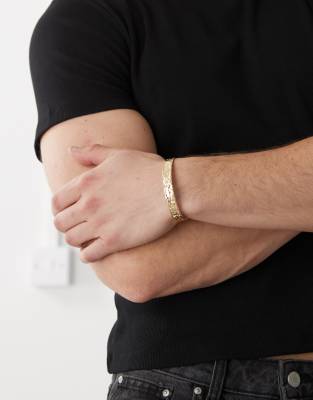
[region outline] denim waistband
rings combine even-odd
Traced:
[[[243,397],[248,394],[262,398],[286,400],[297,399],[313,399],[313,361],[306,360],[278,359],[252,359],[248,360],[234,359],[229,360],[213,360],[205,363],[183,366],[146,370],[141,370],[125,371],[139,377],[147,377],[148,372],[160,374],[168,379],[178,380],[184,382],[194,385],[201,385],[207,389],[207,395],[204,400],[218,400],[222,398],[222,392],[232,394],[235,396],[242,394]],[[113,380],[120,374],[113,374]]]

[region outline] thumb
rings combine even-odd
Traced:
[[[105,146],[98,144],[93,144],[95,145],[87,146],[70,146],[68,149],[72,156],[81,164],[87,166],[100,164],[105,158],[107,154],[109,148]]]

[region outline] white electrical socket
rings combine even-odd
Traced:
[[[48,246],[44,247],[40,247],[35,250],[32,261],[31,278],[32,285],[38,287],[53,287],[68,286],[71,282],[71,248],[64,246]]]

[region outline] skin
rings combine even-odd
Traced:
[[[174,164],[175,188],[179,205],[184,215],[190,219],[220,225],[241,228],[270,229],[280,229],[313,232],[313,160],[311,156],[313,149],[313,138],[308,138],[282,147],[251,153],[177,158]],[[63,232],[67,232],[74,244],[81,246],[86,242],[90,244],[83,249],[81,257],[83,262],[92,262],[112,253],[139,246],[159,238],[171,230],[178,223],[171,217],[164,195],[161,177],[164,160],[161,156],[148,152],[99,146],[70,149],[77,161],[85,165],[93,165],[93,169],[72,180],[58,191],[53,197],[52,204],[56,228]]]
[[[256,152],[200,157],[190,157],[180,158],[176,160],[175,172],[178,201],[183,212],[186,216],[195,220],[229,226],[247,228],[276,229],[286,229],[309,232],[313,232],[313,136],[281,147]]]
[[[81,259],[85,262],[93,262],[115,252],[135,247],[152,241],[162,236],[174,227],[177,223],[170,215],[167,204],[164,198],[161,178],[161,172],[164,159],[158,155],[153,153],[124,149],[116,149],[97,145],[86,150],[75,153],[78,160],[85,165],[94,166],[91,170],[72,180],[54,195],[52,202],[53,212],[55,216],[54,223],[57,229],[62,232],[66,232],[67,237],[72,244],[79,247],[89,240],[95,239],[81,252]]]
[[[136,302],[143,302],[153,298],[212,285],[244,272],[255,266],[300,232],[290,229],[269,229],[230,227],[190,219],[181,223],[175,224],[161,236],[147,243],[109,253],[101,259],[88,263],[103,283],[129,300]],[[41,149],[44,168],[51,190],[55,194],[79,177],[94,170],[100,163],[102,155],[106,161],[107,147],[134,150],[141,153],[157,153],[151,130],[146,120],[137,112],[130,110],[113,110],[68,120],[55,126],[45,133],[41,141]],[[95,143],[100,144],[86,155],[75,156],[67,150],[70,145],[89,146]],[[93,239],[80,245],[81,253],[97,240]],[[54,216],[59,203],[52,196],[52,205]],[[94,209],[91,201],[85,209],[92,215]],[[65,230],[65,239],[72,246],[70,238]],[[295,355],[294,358],[302,358],[307,355]],[[125,185],[131,181],[129,175]],[[275,356],[281,358],[291,355]],[[103,146],[104,152],[98,150]],[[158,161],[157,157],[149,159]],[[114,204],[119,199],[113,199]],[[103,167],[103,174],[107,173]],[[127,167],[122,172],[128,171]]]

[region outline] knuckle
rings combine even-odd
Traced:
[[[119,241],[119,234],[117,233],[113,233],[107,237],[105,243],[108,248],[114,248],[118,245]]]
[[[85,188],[89,187],[95,180],[96,178],[96,174],[93,172],[88,172],[90,173],[83,174],[79,179],[79,183],[80,187],[84,189]]]
[[[102,248],[107,252],[105,253],[109,253],[113,251],[117,251],[118,250],[120,237],[118,233],[111,233],[105,236],[100,236],[99,239],[101,239],[102,243]]]
[[[60,218],[56,217],[54,219],[54,225],[56,229],[62,232],[64,231],[63,223],[62,222]]]
[[[68,233],[66,233],[64,237],[67,244],[68,244],[72,246],[76,246],[78,245],[77,241],[72,234]]]
[[[85,198],[82,203],[82,208],[84,211],[89,210],[93,211],[97,209],[100,205],[101,204],[101,200],[98,198],[94,196],[89,196]]]
[[[90,197],[86,200],[87,204],[87,206],[88,208],[93,210],[99,207],[100,203],[101,203],[101,199],[99,199],[99,198],[95,196],[92,196]]]

